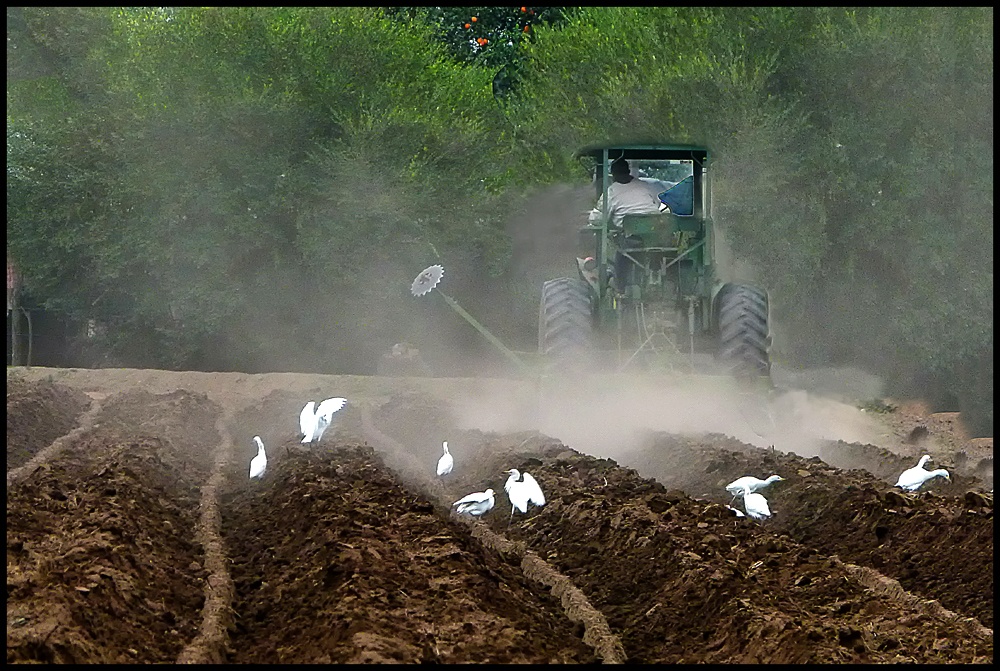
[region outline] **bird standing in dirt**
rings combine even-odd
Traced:
[[[734,496],[731,503],[743,492],[745,487],[749,488],[751,492],[756,492],[766,487],[775,482],[784,480],[781,476],[775,474],[770,476],[765,481],[752,476],[744,476],[726,485],[725,489]]]
[[[917,466],[906,470],[900,475],[895,486],[899,487],[907,491],[916,491],[927,481],[935,477],[941,476],[950,481],[950,473],[945,469],[937,469],[932,471],[928,471],[923,467],[930,459],[930,455],[923,455],[918,462]]]
[[[744,504],[744,508],[748,516],[754,519],[761,520],[768,518],[771,514],[767,501],[763,495],[752,492],[749,486],[745,486],[743,490]]]
[[[529,505],[544,506],[546,502],[545,497],[537,481],[528,473],[520,473],[516,468],[505,471],[509,476],[504,486],[512,505],[509,525],[512,519],[515,508],[523,514],[527,513]]]
[[[474,516],[480,516],[492,509],[495,502],[494,490],[490,488],[483,492],[478,492],[470,494],[455,502],[451,505],[457,506],[457,512],[461,514],[468,514]]]
[[[436,471],[438,476],[443,476],[452,472],[454,465],[454,461],[452,455],[450,454],[447,441],[443,441],[443,453],[438,462]]]
[[[266,469],[267,464],[267,460],[264,446],[259,436],[254,436],[253,439],[257,446],[257,455],[251,460],[249,468],[249,478],[252,479],[262,477]]]

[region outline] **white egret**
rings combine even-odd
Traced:
[[[725,489],[734,496],[731,502],[742,493],[745,487],[749,487],[751,492],[756,492],[766,487],[775,482],[785,480],[780,476],[775,474],[770,476],[764,481],[752,476],[744,476],[726,485]]]
[[[516,468],[505,471],[509,476],[504,486],[512,505],[511,514],[509,524],[512,519],[515,508],[523,514],[527,513],[529,505],[544,506],[546,502],[545,497],[537,481],[528,473],[520,473]]]
[[[452,472],[454,464],[453,458],[449,451],[448,445],[447,441],[443,441],[443,453],[438,462],[436,471],[438,476],[443,476]]]
[[[300,430],[303,435],[302,443],[307,443],[312,441],[316,423],[315,411],[316,401],[308,401],[301,411],[299,420],[300,424]]]
[[[266,469],[267,464],[267,460],[264,446],[259,436],[254,436],[253,439],[257,446],[257,455],[251,460],[249,468],[249,475],[250,479],[262,477]]]
[[[771,513],[767,501],[763,495],[751,491],[749,486],[745,486],[743,491],[744,503],[744,508],[748,516],[754,519],[763,520],[770,517]]]
[[[733,512],[734,516],[738,518],[741,517],[745,517],[745,516],[744,512],[739,510],[739,509],[726,505],[725,507],[729,510]]]
[[[483,492],[478,492],[470,494],[460,499],[451,505],[458,506],[457,512],[461,514],[468,514],[474,516],[480,516],[492,509],[495,502],[494,490],[490,488]]]
[[[316,433],[314,437],[314,442],[319,442],[323,434],[330,425],[332,421],[333,414],[345,407],[347,400],[341,397],[336,397],[327,399],[321,402],[317,408],[316,413]]]
[[[930,455],[923,455],[916,466],[906,470],[900,475],[895,486],[899,487],[907,491],[916,491],[928,480],[940,476],[950,480],[950,473],[945,469],[937,469],[932,471],[928,471],[923,467],[930,459]]]
[[[315,401],[309,401],[300,412],[300,429],[303,434],[302,443],[319,442],[332,421],[333,414],[343,408],[347,403],[346,399],[339,397],[323,400],[317,408]]]

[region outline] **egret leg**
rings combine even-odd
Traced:
[[[508,524],[508,529],[512,522],[512,519],[514,511],[514,506],[512,505],[511,513]]]

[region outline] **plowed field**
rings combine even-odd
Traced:
[[[793,451],[800,437],[757,446],[736,430],[702,430],[628,418],[608,405],[554,421],[532,405],[531,394],[513,381],[191,373],[133,370],[7,370],[7,662],[180,662],[709,663],[993,663],[993,570],[992,441],[933,440],[939,425],[927,418],[928,442],[915,441],[913,419],[883,418],[880,444],[839,439],[834,430]],[[764,491],[774,515],[763,523],[734,515],[724,485],[739,476],[784,476]],[[318,445],[299,444],[298,413],[305,402],[331,396],[349,398]],[[513,516],[503,485],[511,467],[531,472],[545,491],[547,504]],[[952,474],[910,494],[893,487],[895,477],[925,451]],[[453,514],[452,501],[488,487],[496,491],[496,507],[476,521]],[[260,480],[247,478],[255,434],[267,445],[268,469]],[[440,479],[433,471],[446,439],[456,462],[454,472]]]

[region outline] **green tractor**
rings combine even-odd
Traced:
[[[744,283],[722,283],[716,275],[708,150],[702,147],[678,145],[615,145],[587,147],[576,154],[583,160],[592,160],[595,171],[595,194],[600,196],[601,209],[592,211],[589,224],[580,231],[590,257],[577,258],[578,276],[552,279],[543,283],[539,314],[539,353],[547,373],[555,375],[601,370],[623,372],[634,369],[721,374],[770,383],[769,302],[767,292]],[[659,213],[613,216],[609,209],[610,170],[614,161],[623,158],[629,163],[634,179],[647,181],[659,196]]]

